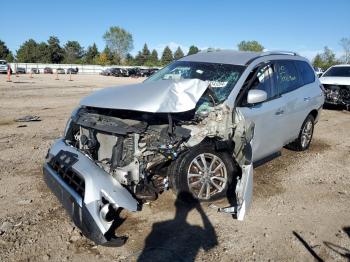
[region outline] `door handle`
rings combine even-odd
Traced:
[[[311,100],[311,97],[304,97],[304,101],[306,101],[306,102]]]
[[[279,109],[279,110],[275,112],[275,115],[280,115],[284,114],[284,110],[283,109]]]

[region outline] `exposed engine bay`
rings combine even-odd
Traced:
[[[341,105],[342,105],[346,106],[349,110],[350,106],[350,86],[348,85],[339,85],[323,84],[325,91],[325,95],[326,103]]]
[[[197,111],[193,110],[182,113],[153,113],[86,107],[80,108],[72,118],[65,135],[65,141],[88,156],[101,168],[129,190],[140,201],[155,200],[158,194],[171,186],[166,170],[169,165],[182,153],[206,139],[212,137],[222,147],[228,146],[225,141],[232,141],[233,131],[233,124],[227,126],[227,123],[233,123],[229,108],[222,105],[214,109],[207,106]]]

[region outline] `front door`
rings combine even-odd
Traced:
[[[252,80],[249,90],[254,89],[264,90],[267,94],[267,100],[261,103],[255,104],[247,104],[246,99],[243,98],[242,103],[238,106],[238,110],[243,114],[244,118],[252,121],[255,125],[254,137],[252,142],[253,158],[254,162],[262,159],[278,151],[283,147],[283,143],[285,139],[283,130],[284,126],[284,117],[285,109],[283,99],[279,95],[275,82],[276,76],[273,64],[266,64],[268,65],[254,69],[258,70],[254,80]],[[246,80],[250,82],[250,79]]]

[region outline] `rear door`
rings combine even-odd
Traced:
[[[295,140],[298,136],[303,122],[312,109],[312,86],[315,81],[315,76],[312,70],[310,74],[311,67],[304,61],[290,60],[281,60],[275,62],[275,69],[277,73],[276,84],[280,94],[285,104],[284,114],[285,120],[285,124],[283,130],[285,137],[283,143],[284,145]]]
[[[304,112],[301,112],[302,108],[302,103],[301,99],[302,93],[300,87],[302,84],[298,71],[293,60],[280,60],[275,62],[276,78],[276,85],[283,100],[285,105],[283,114],[285,119],[285,124],[283,128],[284,137],[283,141],[283,145],[284,145],[294,140],[297,136],[299,132],[297,132],[299,121],[300,115]]]

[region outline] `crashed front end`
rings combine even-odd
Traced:
[[[250,204],[252,193],[252,156],[251,143],[254,132],[254,125],[243,118],[242,114],[224,104],[209,106],[205,103],[198,107],[198,102],[207,89],[208,83],[197,80],[175,82],[163,82],[153,98],[157,103],[147,104],[140,100],[126,103],[124,97],[131,94],[140,87],[136,85],[118,90],[119,98],[118,104],[121,109],[111,108],[110,104],[117,98],[108,95],[109,90],[98,93],[99,99],[86,99],[81,102],[81,107],[74,111],[67,125],[64,137],[55,142],[49,151],[44,166],[44,175],[47,184],[61,202],[75,223],[86,236],[98,244],[113,245],[122,245],[125,239],[116,236],[114,231],[120,223],[120,212],[124,209],[131,212],[140,211],[144,202],[156,200],[158,194],[172,186],[166,170],[170,164],[189,149],[209,139],[221,145],[227,143],[233,143],[232,159],[241,167],[241,175],[237,178],[235,191],[236,203],[226,211],[236,214],[238,219],[242,220]],[[142,84],[145,90],[155,88],[152,84]]]
[[[329,104],[340,105],[347,106],[345,107],[350,108],[350,85],[329,84],[328,84],[323,84],[323,86],[325,90],[325,103]]]

